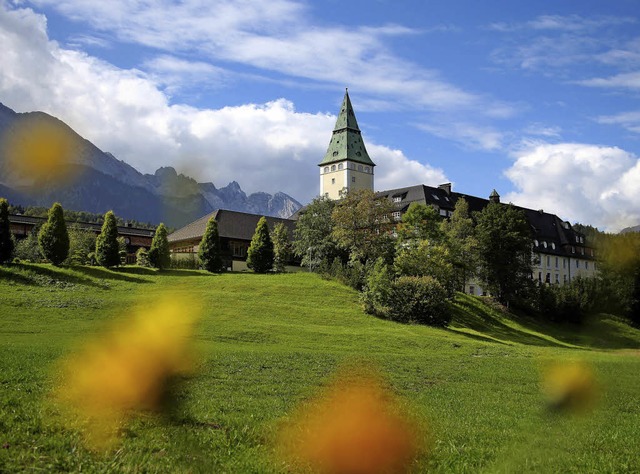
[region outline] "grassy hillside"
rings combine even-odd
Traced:
[[[557,326],[501,313],[473,297],[458,295],[454,321],[449,329],[402,325],[363,314],[354,291],[311,274],[259,275],[249,274],[212,275],[194,271],[174,271],[158,274],[151,270],[130,267],[114,271],[96,268],[57,269],[46,265],[19,265],[0,269],[0,471],[37,470],[139,472],[286,472],[286,466],[272,456],[278,424],[301,402],[313,395],[339,367],[363,361],[378,367],[389,386],[430,428],[431,449],[416,462],[414,472],[636,472],[640,470],[637,430],[640,425],[640,332],[611,316],[599,315],[582,327]],[[121,446],[106,454],[93,454],[84,448],[77,432],[62,427],[52,415],[49,401],[58,376],[57,361],[115,320],[126,320],[134,305],[159,297],[170,290],[199,300],[205,314],[197,330],[198,372],[178,388],[179,412],[168,421],[146,413],[136,416],[124,430]],[[567,416],[549,412],[540,388],[541,369],[551,361],[582,360],[593,368],[602,392],[596,408],[586,416]]]

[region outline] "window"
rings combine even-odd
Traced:
[[[329,172],[329,168],[328,166],[324,168],[324,173],[328,173]]]
[[[579,268],[579,260],[576,260],[576,268]]]
[[[332,178],[331,183],[331,184],[335,184],[335,178]]]
[[[338,170],[342,170],[343,168],[343,164],[341,163],[339,164],[338,165]]]
[[[563,258],[563,269],[566,269],[567,263],[567,259],[565,258]]]
[[[362,165],[358,165],[358,171],[362,171],[361,172],[363,171],[363,167]]]
[[[585,269],[588,270],[589,266],[588,268],[588,263],[590,262],[586,261],[585,264]]]
[[[537,248],[539,246],[539,242],[536,238],[536,240],[534,240],[534,244]]]
[[[559,275],[557,272],[555,275],[555,283],[558,284],[559,284]]]
[[[371,172],[370,171],[369,167],[365,167],[364,171],[367,173]]]
[[[475,295],[475,287],[473,286],[469,286],[469,294],[471,295]]]
[[[392,213],[393,218],[397,221],[401,220],[401,212],[397,211]]]
[[[555,242],[553,242],[551,243],[551,247],[554,251],[556,248]]]
[[[439,200],[439,198],[436,194],[432,194],[432,196],[435,200]]]
[[[580,237],[580,243],[584,243],[584,237]]]
[[[355,183],[356,182],[356,178],[354,175],[351,179],[352,183]]]
[[[548,247],[546,246],[548,246],[546,241],[543,241],[542,244],[545,249]]]
[[[447,215],[447,211],[443,209],[439,209],[441,210],[439,212],[441,216],[446,217]]]
[[[563,276],[563,282],[566,283],[567,281],[567,276],[565,273]]]
[[[538,275],[538,281],[541,282],[542,282],[542,272],[539,272]]]
[[[397,196],[393,198],[393,202],[400,202],[402,201],[402,197],[401,196]]]
[[[547,256],[546,259],[546,266],[549,267],[551,266],[550,260],[550,256]]]
[[[336,165],[332,165],[331,167],[331,171],[335,171],[336,169]]]
[[[338,152],[336,151],[334,151],[332,155],[333,157],[334,155],[334,157],[338,155]]]
[[[551,282],[551,274],[549,273],[546,274],[545,282],[550,284]]]
[[[559,258],[557,257],[555,257],[555,268],[559,268]]]
[[[572,245],[571,250],[572,254],[575,254],[575,247],[573,246]]]
[[[578,244],[579,242],[579,236],[576,235],[575,238],[575,240]]]

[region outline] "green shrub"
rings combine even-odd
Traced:
[[[82,229],[78,224],[71,224],[68,229],[69,239],[70,243],[69,256],[66,262],[67,264],[78,265],[85,265],[89,263],[89,254],[95,251],[96,243],[96,235],[94,232]]]
[[[200,263],[195,253],[190,253],[186,254],[170,254],[170,269],[183,269],[196,270],[200,268]]]
[[[136,263],[138,266],[145,267],[150,267],[149,257],[148,252],[145,247],[141,247],[137,250],[136,255]]]
[[[446,326],[451,320],[452,315],[449,307],[447,291],[437,280],[429,276],[422,277],[399,277],[392,285],[389,300],[389,318],[396,321],[407,323],[418,323],[436,326]]]

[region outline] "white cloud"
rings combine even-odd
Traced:
[[[173,54],[180,52],[196,52],[210,60],[245,65],[295,78],[328,83],[342,86],[346,83],[363,94],[383,95],[410,107],[434,109],[472,109],[481,114],[513,115],[515,111],[512,106],[482,97],[450,84],[435,71],[398,59],[386,46],[386,37],[422,33],[399,25],[347,27],[317,25],[310,20],[311,5],[291,0],[265,0],[246,2],[221,0],[204,3],[198,0],[186,0],[178,3],[166,2],[159,6],[150,2],[66,0],[33,0],[34,5],[47,5],[74,20],[88,23],[102,34],[108,34],[120,41],[132,42]]]
[[[640,90],[640,71],[634,71],[636,72],[624,73],[605,78],[594,78],[580,81],[577,83],[585,86],[607,88],[614,88],[635,89]]]
[[[539,144],[518,153],[514,165],[504,173],[514,183],[518,190],[505,196],[503,200],[534,209],[542,208],[546,211],[558,214],[562,218],[593,225],[613,231],[640,223],[640,160],[634,155],[619,148],[577,143],[562,143],[560,144]]]
[[[455,141],[463,147],[467,149],[474,149],[486,151],[494,151],[502,148],[503,134],[500,132],[490,127],[463,122],[448,122],[439,124],[429,123],[425,123],[417,125],[418,128],[434,135],[438,137]]]
[[[636,133],[640,133],[640,111],[635,111],[631,112],[626,112],[613,115],[605,116],[601,116],[597,118],[597,122],[603,124],[607,124],[620,125],[629,130]]]
[[[0,101],[19,111],[42,110],[60,118],[93,143],[144,172],[152,172],[159,167],[171,165],[188,172],[200,182],[213,181],[218,187],[236,179],[246,191],[286,192],[301,201],[307,201],[319,192],[317,164],[325,153],[335,121],[335,115],[298,113],[290,101],[280,99],[264,104],[250,104],[213,110],[170,103],[153,76],[134,69],[123,70],[83,53],[65,49],[47,38],[45,17],[27,9],[4,10],[0,7],[0,42],[3,46],[3,64],[0,73]],[[368,144],[372,156],[384,178],[378,182],[378,188],[404,185],[411,178],[429,182],[447,181],[441,171],[408,159],[401,152],[380,145]],[[208,69],[208,65],[181,62],[161,56],[153,67],[174,70]]]

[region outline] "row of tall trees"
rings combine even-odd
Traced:
[[[109,211],[105,214],[100,234],[96,237],[93,232],[81,229],[76,223],[67,228],[63,207],[58,203],[54,203],[48,212],[46,221],[37,233],[29,236],[23,241],[27,258],[38,260],[42,257],[57,266],[64,263],[77,264],[97,264],[107,268],[120,265],[124,254],[126,255],[126,245],[122,237],[118,237],[117,220],[113,212]],[[10,231],[8,202],[4,199],[0,199],[0,263],[5,263],[11,260],[16,250],[20,249],[20,245],[16,246]],[[167,268],[171,262],[166,227],[161,223],[156,230],[149,253],[150,265],[160,269]],[[37,247],[33,244],[37,241]]]

